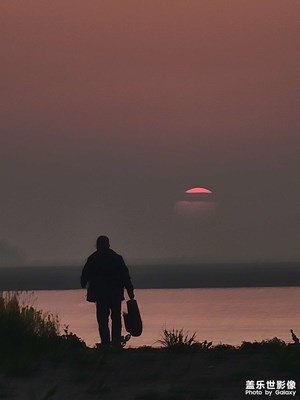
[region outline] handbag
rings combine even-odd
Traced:
[[[133,336],[137,337],[141,335],[143,330],[143,326],[141,316],[137,302],[135,299],[131,299],[126,302],[127,304],[127,313],[123,311],[123,316],[125,328],[127,332],[131,334]]]

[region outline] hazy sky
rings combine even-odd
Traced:
[[[112,246],[129,260],[166,260],[232,261],[299,260],[300,150],[299,120],[300,66],[300,0],[147,0],[127,1],[79,0],[23,1],[11,0],[0,3],[1,88],[0,93],[0,168],[1,189],[0,204],[0,264],[13,263],[37,264],[82,262],[91,251],[98,233],[111,236]],[[182,200],[184,191],[194,186],[204,186],[212,190],[219,206],[209,220],[176,214],[176,202]]]

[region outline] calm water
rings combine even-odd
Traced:
[[[191,289],[144,289],[136,290],[136,296],[141,310],[144,327],[143,335],[138,338],[132,338],[129,343],[132,348],[144,345],[157,345],[156,341],[160,338],[163,328],[172,329],[183,329],[191,334],[197,330],[197,340],[202,341],[213,341],[213,344],[224,343],[236,345],[244,341],[258,341],[276,336],[286,341],[291,342],[290,329],[293,328],[300,337],[300,287],[292,287],[290,288],[261,288]],[[59,314],[62,325],[69,325],[69,329],[85,340],[88,345],[93,346],[99,340],[95,315],[95,305],[85,301],[85,290],[72,290],[70,291],[38,291],[34,293],[34,304],[41,309]],[[125,311],[125,302],[123,306]]]

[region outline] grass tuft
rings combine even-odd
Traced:
[[[212,342],[207,342],[206,340],[203,342],[198,342],[196,339],[196,331],[190,337],[188,333],[189,332],[185,333],[182,328],[181,330],[175,329],[171,330],[163,329],[162,338],[158,341],[162,346],[164,348],[172,350],[176,350],[199,349],[208,349],[212,346]]]
[[[62,354],[66,351],[76,348],[86,348],[85,342],[69,331],[66,326],[63,334],[60,334],[60,328],[58,316],[38,310],[32,305],[26,303],[26,297],[28,299],[28,294],[23,292],[0,292],[0,351],[1,355],[0,364],[0,370],[6,375],[14,376],[27,375],[33,373],[39,368],[40,360],[39,358],[47,354]]]
[[[58,316],[56,315],[45,313],[41,310],[37,310],[31,305],[22,304],[21,300],[22,292],[2,292],[0,295],[0,343],[5,343],[5,346],[16,345],[17,343],[22,344],[33,338],[52,338],[59,335],[59,323]]]

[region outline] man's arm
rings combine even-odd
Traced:
[[[90,258],[88,258],[86,263],[83,268],[81,275],[81,281],[80,279],[81,287],[84,288],[85,288],[90,278]]]
[[[128,268],[125,263],[122,257],[120,255],[121,267],[123,283],[127,291],[128,295],[130,299],[134,299],[134,288],[132,283],[131,280]]]

